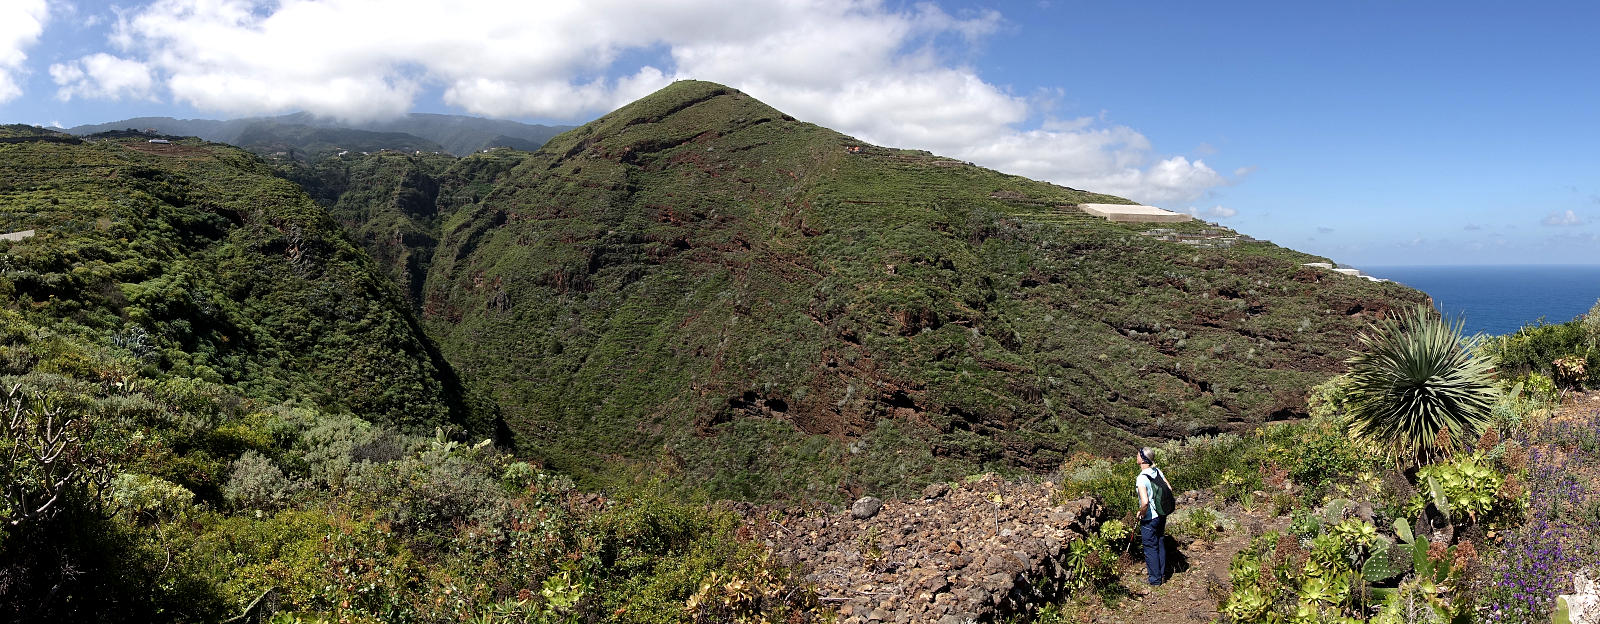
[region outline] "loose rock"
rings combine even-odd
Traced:
[[[884,503],[878,498],[870,496],[865,496],[858,500],[852,505],[851,512],[852,517],[859,520],[871,518],[878,514]]]

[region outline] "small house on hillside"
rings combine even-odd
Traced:
[[[1191,215],[1171,211],[1152,206],[1136,205],[1102,204],[1078,204],[1079,209],[1086,213],[1115,222],[1184,222],[1194,219]]]

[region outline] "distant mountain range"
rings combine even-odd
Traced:
[[[439,151],[462,155],[493,147],[507,147],[522,150],[536,150],[551,138],[572,128],[568,126],[550,126],[455,115],[413,113],[397,119],[353,124],[314,116],[306,112],[289,115],[223,120],[140,117],[70,128],[67,132],[78,136],[125,129],[154,130],[162,135],[192,136],[211,141],[238,145],[259,153],[285,152],[297,157],[313,157],[335,151],[376,151],[384,149],[407,151]]]

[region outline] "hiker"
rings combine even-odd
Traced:
[[[1163,507],[1169,506],[1171,487],[1161,470],[1154,466],[1152,449],[1145,447],[1138,450],[1137,460],[1141,471],[1136,479],[1136,489],[1140,505],[1138,517],[1148,575],[1147,581],[1152,586],[1160,585],[1166,579],[1167,557],[1164,541],[1164,534],[1167,516],[1173,509]]]

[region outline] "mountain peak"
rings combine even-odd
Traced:
[[[748,96],[739,90],[713,82],[694,80],[679,80],[602,117],[600,121],[619,118],[630,124],[659,122],[676,113],[695,105],[721,97],[746,100],[756,106],[776,114],[776,110]]]
[[[614,156],[636,153],[641,150],[655,152],[667,146],[678,145],[704,133],[727,134],[739,128],[776,120],[793,121],[791,117],[736,89],[712,82],[693,80],[680,80],[576,129],[552,139],[545,147],[546,151],[568,157],[595,147]]]

